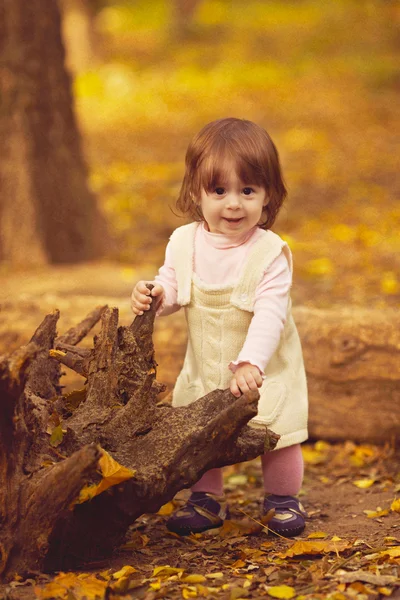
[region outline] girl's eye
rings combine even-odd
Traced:
[[[221,187],[217,187],[216,189],[215,187],[215,193],[218,195],[223,195],[225,191],[225,189]]]
[[[243,187],[243,194],[246,195],[250,195],[255,192],[254,191],[253,189],[249,187],[245,187],[244,189]]]

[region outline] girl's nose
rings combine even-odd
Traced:
[[[240,195],[236,194],[236,193],[229,194],[229,195],[227,199],[227,206],[232,209],[240,208],[241,202],[241,200]]]

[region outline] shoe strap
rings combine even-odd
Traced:
[[[219,515],[212,512],[203,507],[200,506],[192,502],[188,501],[188,503],[187,504],[191,506],[197,513],[206,518],[213,524],[218,524],[221,522],[221,518]]]

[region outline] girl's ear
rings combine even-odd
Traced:
[[[270,201],[270,198],[268,194],[266,192],[266,194],[263,204],[263,208],[266,208]]]

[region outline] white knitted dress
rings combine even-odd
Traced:
[[[236,359],[244,343],[253,314],[256,289],[266,269],[283,251],[292,270],[291,254],[287,244],[277,235],[269,231],[253,244],[239,278],[233,286],[225,287],[204,284],[193,272],[194,237],[199,223],[191,223],[176,230],[171,237],[172,258],[178,284],[178,303],[184,307],[188,325],[188,345],[183,367],[175,386],[173,394],[173,405],[177,407],[186,405],[215,389],[227,389],[233,374],[227,366]],[[250,425],[266,425],[281,436],[277,449],[302,442],[307,439],[307,423],[308,407],[306,379],[300,342],[291,311],[291,303],[289,299],[286,323],[277,349],[265,369],[266,378],[261,388],[257,416],[251,420]]]

